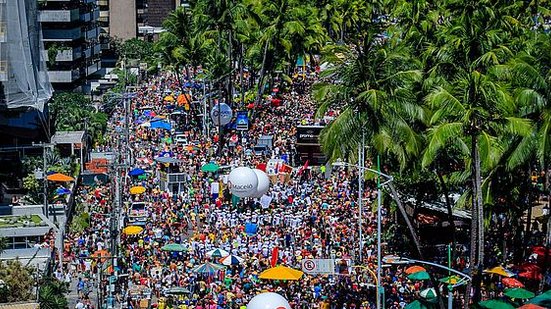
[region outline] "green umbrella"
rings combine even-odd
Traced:
[[[161,248],[161,250],[166,251],[175,252],[179,252],[186,251],[186,247],[180,244],[174,243],[169,243],[171,244],[167,244]]]
[[[420,292],[420,296],[426,299],[431,299],[437,297],[436,292],[434,288],[428,288],[426,289],[425,289]]]
[[[207,163],[201,167],[201,171],[206,172],[216,172],[220,169],[219,165],[218,165],[214,163]]]
[[[505,295],[511,298],[518,299],[529,299],[534,297],[535,295],[534,293],[525,289],[521,288],[509,288],[511,289],[506,289],[504,292]]]
[[[479,305],[484,308],[491,309],[514,309],[516,308],[512,305],[504,301],[498,300],[488,300],[480,302],[479,301]]]
[[[429,307],[423,303],[418,300],[415,300],[407,305],[404,309],[428,309]]]
[[[138,180],[146,180],[148,176],[146,175],[148,174],[143,174],[138,176]]]
[[[408,278],[412,280],[426,280],[430,279],[430,275],[425,271],[420,271],[422,272],[418,272],[408,275],[407,279]]]
[[[532,304],[533,304],[544,307],[548,307],[551,308],[551,290],[549,290],[533,298],[527,303]]]

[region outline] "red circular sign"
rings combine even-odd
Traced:
[[[303,265],[305,270],[308,271],[313,271],[316,267],[316,265],[314,261],[310,260],[305,260]]]

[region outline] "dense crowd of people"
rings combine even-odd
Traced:
[[[224,134],[225,146],[221,150],[217,128],[207,136],[200,123],[189,126],[194,120],[193,110],[183,109],[186,116],[172,117],[179,105],[190,104],[191,98],[180,104],[177,99],[183,92],[197,91],[190,80],[184,88],[173,75],[163,74],[142,84],[131,102],[129,117],[122,107],[115,111],[104,144],[96,147],[104,150],[129,149],[131,166],[146,171],[142,178],[124,174],[122,190],[124,205],[119,228],[140,223],[128,215],[134,202],[145,202],[143,231],[134,235],[121,234],[117,237],[110,228],[110,218],[116,204],[112,199],[113,183],[80,188],[79,202],[84,204],[90,216],[90,227],[68,235],[64,253],[71,274],[78,275],[80,296],[91,307],[89,294],[95,285],[102,288],[101,295],[115,295],[111,300],[130,308],[142,308],[146,306],[205,309],[222,308],[244,308],[251,298],[262,291],[274,291],[286,297],[294,308],[374,308],[376,299],[372,272],[353,265],[366,265],[372,269],[376,269],[376,216],[370,211],[364,211],[363,224],[364,237],[363,260],[359,260],[358,196],[357,173],[352,169],[334,167],[331,173],[325,173],[325,167],[296,168],[284,177],[273,177],[268,196],[272,198],[268,206],[252,199],[236,201],[229,193],[225,176],[232,167],[244,166],[255,167],[274,159],[285,159],[288,165],[295,156],[296,125],[323,125],[338,114],[339,110],[331,110],[321,117],[316,117],[316,107],[307,94],[308,84],[303,85],[300,92],[280,90],[281,105],[262,104],[249,112],[252,120],[248,131],[238,132],[230,128]],[[430,286],[427,282],[409,280],[404,272],[405,266],[385,268],[382,278],[387,308],[400,308],[420,297],[418,292]],[[304,258],[331,258],[337,260],[336,275],[303,276],[299,281],[276,281],[259,279],[259,274],[273,265],[273,254],[277,254],[276,263],[299,269]],[[207,254],[213,249],[222,249],[243,259],[242,263],[207,272],[197,272],[196,266],[209,262],[219,265],[219,258]],[[251,150],[261,135],[273,135],[273,145],[270,153],[257,155]],[[167,171],[184,175],[184,185],[176,192],[165,187]],[[376,192],[367,181],[364,195],[369,210],[376,198]],[[170,129],[151,129],[151,122],[158,119],[172,124]],[[111,275],[116,275],[116,290],[107,291],[108,284],[95,284],[100,280],[109,281]],[[217,172],[203,172],[201,167],[211,162],[223,167]],[[130,132],[128,143],[118,141],[127,120]],[[110,249],[113,239],[117,240],[119,258],[115,264]],[[162,248],[168,244],[181,244],[186,250],[165,252]],[[145,193],[129,194],[131,186],[144,186]],[[178,142],[172,138],[176,133],[185,135],[186,141]],[[383,211],[383,226],[393,219]],[[247,224],[254,224],[255,232],[245,231]],[[158,162],[160,158],[171,158],[170,163]],[[192,99],[201,99],[199,92],[192,94]],[[175,288],[183,288],[183,293],[174,294]],[[187,129],[180,132],[180,125]]]

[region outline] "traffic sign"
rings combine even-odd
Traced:
[[[302,271],[308,274],[334,274],[335,270],[335,259],[305,259],[301,261],[302,267]]]

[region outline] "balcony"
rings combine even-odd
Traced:
[[[84,22],[88,22],[97,20],[99,17],[100,16],[98,7],[97,9],[96,7],[95,9],[91,11],[86,13],[80,14],[80,21]]]
[[[67,70],[63,71],[48,71],[50,82],[55,83],[71,83],[75,81],[80,77],[79,70]]]
[[[84,36],[86,40],[97,40],[99,36],[99,29],[98,27],[94,27],[94,28],[87,30],[84,32]]]
[[[80,58],[82,55],[81,56],[82,51],[80,47],[75,47],[77,48],[70,48],[63,50],[59,50],[56,56],[56,62],[68,61],[72,61]],[[44,58],[48,60],[48,50],[43,50]]]
[[[82,34],[80,28],[74,28],[72,29],[43,29],[43,35],[44,41],[68,41],[75,40],[80,38]]]
[[[79,20],[80,15],[79,13],[79,9],[73,9],[71,10],[44,10],[40,11],[39,16],[39,22],[71,22]]]
[[[99,0],[98,3],[99,6],[107,6],[109,5],[109,1],[107,0]]]
[[[86,71],[86,75],[89,76],[95,73],[100,70],[101,66],[101,64],[102,63],[98,62],[87,67]]]

